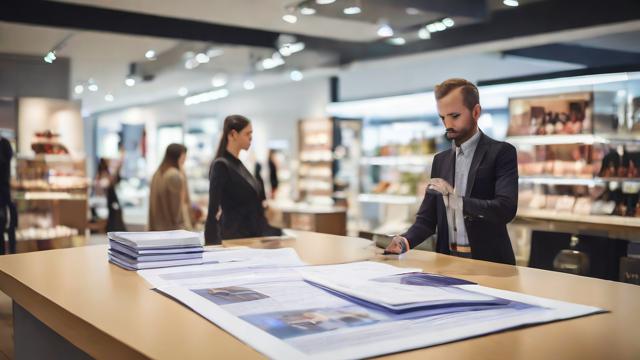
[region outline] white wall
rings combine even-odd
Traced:
[[[340,72],[340,100],[350,100],[412,93],[432,89],[437,84],[449,78],[460,77],[475,82],[479,80],[489,80],[509,77],[576,69],[577,65],[558,62],[535,60],[510,56],[504,57],[497,53],[471,54],[450,52],[435,55],[423,54],[405,57],[392,60],[382,60],[356,64]]]

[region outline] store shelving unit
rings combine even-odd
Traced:
[[[85,160],[81,157],[72,157],[68,155],[61,155],[37,154],[39,155],[18,156],[16,166],[16,179],[12,182],[13,194],[20,215],[18,228],[16,232],[17,240],[25,244],[31,242],[62,242],[69,243],[75,235],[83,235],[87,226],[88,196],[88,180],[85,173]],[[41,248],[41,246],[25,246],[30,249]]]
[[[334,190],[333,177],[333,143],[334,125],[332,119],[327,118],[323,119],[307,119],[298,121],[299,147],[299,153],[298,184],[299,198],[302,200],[320,201],[326,204],[331,204]]]
[[[621,233],[619,228],[630,230],[640,228],[640,211],[637,206],[640,177],[626,169],[637,167],[640,159],[640,135],[620,125],[618,117],[622,116],[627,105],[611,102],[612,97],[605,92],[592,91],[575,93],[570,92],[553,95],[523,97],[510,99],[510,111],[511,121],[507,141],[518,149],[519,181],[520,196],[517,217],[521,219],[544,221],[557,224],[566,231],[566,224],[572,224],[574,233],[597,230],[602,236],[612,232]],[[621,237],[634,241],[634,236],[625,236]]]

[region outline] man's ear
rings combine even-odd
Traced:
[[[481,108],[480,104],[476,104],[473,109],[472,114],[473,119],[477,122],[480,116],[481,112]]]

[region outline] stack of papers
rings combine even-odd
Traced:
[[[203,264],[203,247],[199,233],[191,232],[184,230],[176,230],[174,231],[132,232],[111,232],[107,234],[110,243],[109,254],[109,261],[128,270],[135,270],[187,265]]]
[[[509,301],[467,290],[462,285],[473,285],[473,283],[458,279],[445,277],[434,274],[415,272],[369,279],[358,276],[347,276],[347,274],[322,276],[302,271],[302,274],[306,281],[346,299],[367,306],[379,307],[395,313],[440,308],[448,308],[455,312],[458,307],[468,310],[475,306],[482,308],[494,305],[506,305]]]

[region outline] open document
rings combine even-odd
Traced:
[[[253,260],[240,261],[144,271],[139,272],[160,291],[184,304],[270,358],[283,359],[317,358],[352,359],[376,356],[460,340],[512,328],[587,315],[603,311],[598,308],[540,298],[512,292],[493,289],[449,277],[422,273],[417,269],[407,269],[374,262],[360,262],[348,264],[320,266],[305,266],[292,263],[276,265],[259,259]],[[397,312],[396,306],[406,307]]]

